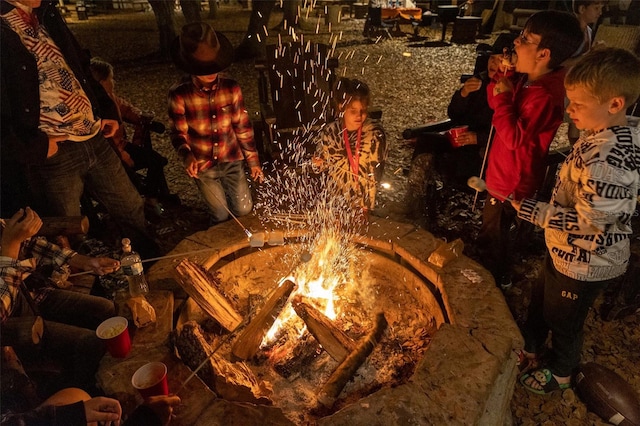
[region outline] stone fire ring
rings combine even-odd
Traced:
[[[318,420],[318,425],[471,425],[488,425],[511,424],[510,402],[517,374],[516,360],[512,350],[523,346],[522,337],[502,294],[488,271],[463,255],[441,269],[427,262],[429,255],[443,242],[424,230],[411,225],[373,217],[368,233],[356,242],[374,250],[391,256],[399,263],[433,284],[434,295],[443,310],[445,320],[440,324],[422,360],[417,364],[414,375],[405,384],[392,388],[384,388],[329,416]],[[291,424],[276,407],[231,402],[218,399],[196,376],[179,394],[183,402],[172,425],[188,425],[195,424],[218,425],[240,424],[244,425]],[[106,355],[102,362],[99,381],[107,394],[127,395],[141,402],[128,382],[134,370],[145,362],[161,360],[169,365],[171,392],[177,391],[191,371],[170,353],[167,343],[171,322],[169,314],[168,324],[157,326],[158,338],[145,337],[146,329],[141,329],[134,338],[132,353],[125,360],[115,360]],[[170,255],[211,248],[213,252],[188,257],[210,268],[227,255],[241,256],[241,250],[253,250],[243,230],[232,220],[193,235],[178,244]],[[187,296],[175,280],[174,269],[180,257],[159,261],[147,273],[152,293],[176,294],[177,299]],[[241,218],[242,223],[253,232],[262,229],[256,217]],[[296,237],[285,232],[285,239]]]

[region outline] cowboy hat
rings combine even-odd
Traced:
[[[176,67],[189,74],[194,75],[208,75],[217,73],[225,69],[231,65],[233,58],[233,48],[231,42],[221,33],[213,29],[209,24],[202,22],[196,22],[184,25],[181,34],[172,41],[170,49],[171,56]]]

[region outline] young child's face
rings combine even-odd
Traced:
[[[583,130],[601,130],[610,127],[611,116],[609,113],[609,102],[601,103],[584,85],[576,85],[571,87],[566,87],[566,93],[569,103],[566,110],[572,120],[578,129]]]
[[[363,123],[367,116],[367,105],[362,103],[360,100],[354,100],[344,107],[344,113],[343,118],[346,129],[351,131],[356,130],[361,127]]]
[[[507,67],[503,62],[503,54],[496,54],[489,57],[488,65],[487,69],[489,78],[492,80],[497,73],[504,73],[507,71]]]
[[[536,59],[538,52],[538,46],[541,41],[541,36],[537,34],[529,32],[525,29],[521,33],[514,41],[514,48],[516,56],[515,69],[517,72],[524,73],[529,73],[535,71]]]
[[[603,3],[594,3],[587,6],[580,6],[578,15],[580,20],[584,23],[589,24],[593,24],[597,22],[599,18],[602,14],[602,10],[604,5]]]

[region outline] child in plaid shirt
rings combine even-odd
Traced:
[[[247,161],[253,181],[262,182],[263,174],[257,151],[251,122],[245,108],[241,89],[236,81],[219,74],[232,63],[232,46],[228,39],[205,23],[199,22],[185,25],[181,34],[172,44],[172,57],[177,67],[190,75],[169,90],[169,116],[171,120],[172,143],[183,160],[187,174],[194,179],[211,211],[213,223],[229,219],[229,210],[236,216],[246,215],[252,210],[253,204],[249,187],[245,174],[243,160]]]

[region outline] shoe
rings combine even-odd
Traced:
[[[525,374],[520,377],[520,382],[526,390],[539,395],[547,395],[558,390],[562,390],[571,388],[571,383],[564,383],[560,384],[549,369],[545,368],[537,369]]]
[[[145,211],[147,212],[157,219],[162,219],[167,217],[166,212],[162,204],[155,199],[147,198],[145,204]]]
[[[503,276],[499,281],[499,286],[501,289],[501,290],[505,291],[509,289],[514,285],[510,276]]]

